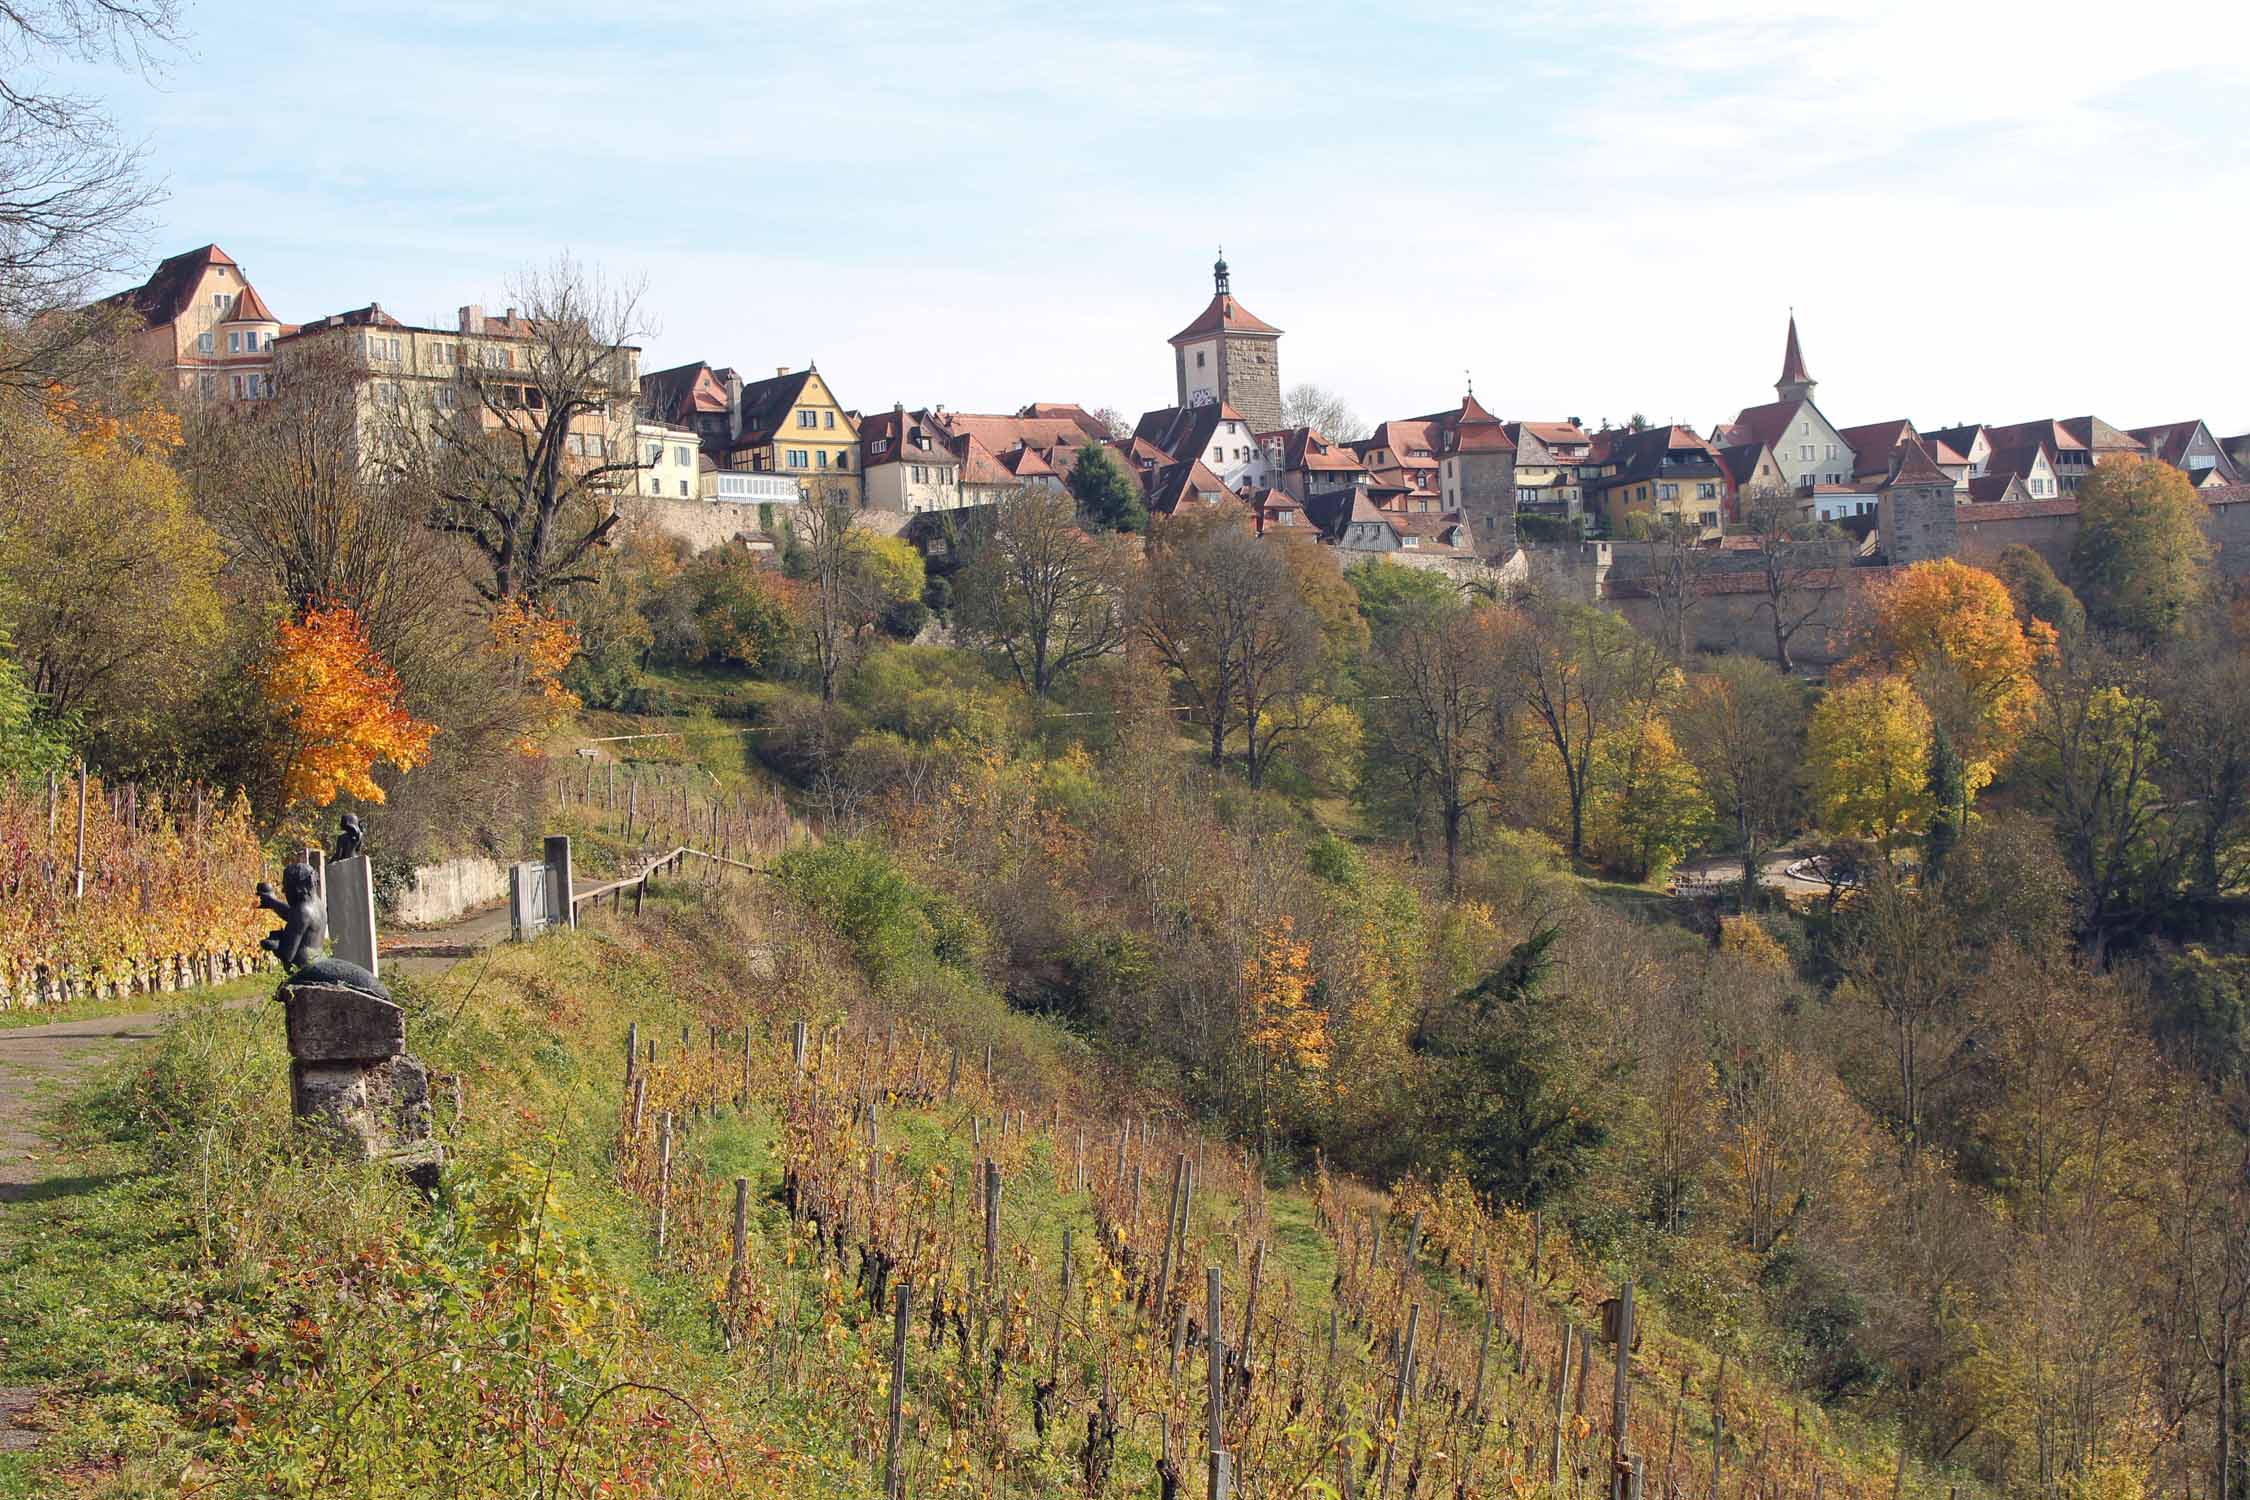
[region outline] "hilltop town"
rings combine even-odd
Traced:
[[[637,347],[616,346],[605,392],[570,422],[570,459],[599,470],[623,515],[699,548],[733,544],[769,552],[808,498],[839,498],[864,526],[927,543],[937,530],[919,519],[988,508],[1022,488],[1064,493],[1089,450],[1102,450],[1129,479],[1149,517],[1212,509],[1239,516],[1262,537],[1334,548],[1346,564],[1375,558],[1599,601],[1655,631],[1666,591],[1695,598],[1692,645],[1706,651],[1748,651],[1815,665],[1837,660],[1865,589],[1906,564],[1948,557],[1986,568],[2020,545],[2067,573],[2081,487],[2104,459],[2129,455],[2182,471],[2196,488],[2223,576],[2250,569],[2250,433],[2221,437],[2199,418],[2124,429],[2093,415],[1923,426],[1904,416],[1839,424],[1824,412],[1794,314],[1787,319],[1774,395],[1700,431],[1680,424],[1590,425],[1578,416],[1494,414],[1468,388],[1452,406],[1337,433],[1291,415],[1350,419],[1348,405],[1315,388],[1284,393],[1280,329],[1243,304],[1224,258],[1214,264],[1209,302],[1168,340],[1177,399],[1130,422],[1109,407],[1035,398],[1008,413],[967,412],[939,403],[861,407],[814,364],[762,376],[710,360],[643,372]],[[131,316],[134,353],[190,399],[228,403],[270,399],[293,359],[340,351],[370,415],[402,410],[428,430],[452,414],[450,386],[463,365],[528,372],[518,396],[531,400],[537,333],[521,310],[465,305],[448,327],[414,326],[375,303],[293,324],[275,315],[239,264],[215,244],[166,258],[142,285],[105,300]],[[1772,635],[1786,588],[1821,602],[1795,648]]]

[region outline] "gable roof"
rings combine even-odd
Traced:
[[[1800,411],[1812,404],[1804,400],[1787,400],[1742,409],[1733,422],[1720,429],[1716,441],[1731,445],[1754,442],[1774,445],[1787,436]]]
[[[995,455],[1021,446],[1033,448],[1052,459],[1055,449],[1080,447],[1090,440],[1106,440],[1108,434],[1089,418],[1062,414],[1059,407],[1036,404],[1012,415],[935,411],[928,414],[933,425],[953,438],[971,434]]]
[[[1142,414],[1133,435],[1135,440],[1147,442],[1175,460],[1200,459],[1212,445],[1223,421],[1240,424],[1243,434],[1248,435],[1248,423],[1235,409],[1223,402],[1207,402],[1200,405],[1156,409]]]
[[[1926,444],[1932,443],[1941,445],[1963,455],[1972,453],[1978,434],[1987,432],[1982,424],[1965,424],[1939,429],[1922,431],[1920,435]],[[1991,445],[1989,435],[1986,442]]]
[[[719,384],[716,373],[707,363],[701,361],[643,375],[640,382],[643,408],[669,420],[675,420],[690,410],[708,409],[725,410],[727,404],[722,394],[715,407],[705,406],[699,398],[711,387]]]
[[[255,290],[245,282],[236,298],[228,321],[280,322]]]
[[[1198,459],[1166,463],[1141,474],[1145,508],[1152,514],[1173,514],[1184,503],[1234,498],[1222,479]]]
[[[1992,472],[1970,479],[1968,488],[1972,503],[1977,505],[2002,503],[2012,501],[2028,501],[2030,497],[2020,474],[2011,472]]]
[[[1911,422],[1905,419],[1891,420],[1840,429],[1839,435],[1855,457],[1855,474],[1888,473],[1893,455],[1917,436]]]
[[[740,433],[733,446],[737,448],[763,445],[771,440],[790,410],[798,404],[814,372],[810,368],[744,384],[741,396]]]
[[[929,423],[924,412],[906,412],[894,405],[893,410],[876,412],[859,420],[859,435],[862,451],[861,466],[863,470],[891,463],[909,461],[943,465],[960,464],[960,456]],[[917,434],[927,440],[927,447],[917,448],[909,442]],[[882,452],[875,451],[877,443],[884,445]]]
[[[1169,340],[1175,345],[1191,339],[1206,337],[1222,332],[1278,337],[1283,331],[1255,317],[1227,292],[1219,292],[1196,319]]]
[[[214,243],[164,258],[142,285],[101,299],[97,306],[124,306],[141,315],[148,324],[156,325],[174,322],[187,310],[209,268],[224,266],[239,272],[239,265]]]
[[[1358,472],[1365,467],[1349,446],[1329,439],[1312,427],[1297,427],[1256,434],[1257,441],[1265,445],[1278,444],[1281,450],[1280,468],[1287,470],[1301,469],[1315,472]]]

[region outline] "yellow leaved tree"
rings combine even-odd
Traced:
[[[282,808],[327,806],[342,794],[380,804],[386,798],[371,773],[379,761],[406,771],[423,761],[437,727],[418,720],[404,707],[398,675],[373,647],[356,612],[345,606],[309,609],[301,620],[283,622],[263,684],[265,699],[283,725],[286,737],[280,773]]]
[[[1927,825],[1932,809],[1928,772],[1933,725],[1930,713],[1903,678],[1879,675],[1851,681],[1829,691],[1812,715],[1808,745],[1814,808],[1821,828],[1841,837],[1864,838],[1884,844]]]
[[[1244,964],[1243,981],[1251,1006],[1251,1045],[1270,1061],[1308,1077],[1319,1077],[1327,1071],[1332,1046],[1326,1010],[1309,1000],[1314,981],[1309,945],[1293,938],[1293,919],[1282,915],[1262,935],[1257,952]]]
[[[573,622],[520,596],[495,602],[490,615],[491,651],[504,663],[534,725],[518,742],[518,748],[527,755],[537,752],[537,734],[553,729],[578,709],[581,699],[562,685],[562,675],[579,648],[579,634]]]

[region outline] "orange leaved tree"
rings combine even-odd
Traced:
[[[406,770],[422,762],[437,727],[417,719],[404,707],[398,675],[370,643],[358,613],[344,605],[309,609],[300,621],[283,622],[263,686],[266,701],[283,725],[285,737],[280,796],[282,807],[326,806],[343,794],[380,804],[386,798],[371,774],[378,761]]]
[[[2042,620],[2020,621],[2005,585],[1992,573],[1948,559],[1916,563],[1869,590],[1872,619],[1854,664],[1873,673],[1895,673],[1911,682],[1969,761],[1971,787],[1983,785],[2010,760],[2038,699],[2034,671],[2055,649],[2056,631]]]

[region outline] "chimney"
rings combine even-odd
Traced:
[[[789,367],[784,365],[776,368],[776,376],[781,377],[790,374]]]
[[[725,373],[725,383],[728,391],[729,413],[729,442],[739,438],[741,431],[741,409],[744,384],[738,372],[730,368]]]
[[[517,307],[510,305],[506,310],[505,318],[507,322],[512,323],[516,321],[517,313]]]
[[[904,410],[903,403],[894,401],[894,416],[903,418]]]
[[[481,334],[484,318],[482,306],[478,304],[469,304],[459,308],[459,330],[466,334]]]

